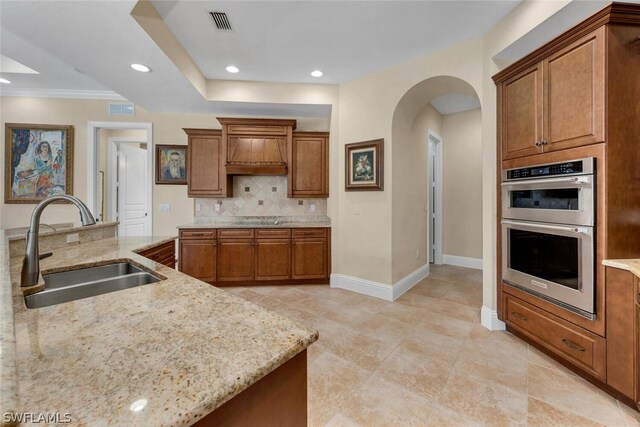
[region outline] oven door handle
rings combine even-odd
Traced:
[[[587,184],[591,181],[591,174],[586,176],[575,176],[554,178],[538,179],[525,180],[511,181],[502,182],[501,186],[505,187],[518,186],[525,186],[545,184],[564,183],[574,184],[578,185]]]
[[[589,234],[589,230],[585,227],[579,226],[569,226],[553,225],[537,223],[528,223],[516,221],[508,220],[503,220],[500,222],[504,225],[522,226],[524,227],[537,229],[561,231],[568,232],[573,232],[581,234]]]

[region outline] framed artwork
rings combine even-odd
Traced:
[[[28,203],[35,204],[52,195],[64,194],[73,195],[73,150],[74,128],[69,125],[11,124],[7,123],[5,127],[5,203]]]
[[[186,167],[187,145],[156,145],[156,184],[176,184],[187,185]]]
[[[383,191],[383,170],[384,164],[383,157],[384,139],[378,139],[359,143],[345,144],[345,162],[346,166],[345,187],[346,191]]]

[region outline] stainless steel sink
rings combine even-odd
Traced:
[[[25,301],[27,308],[40,308],[90,297],[153,283],[160,281],[158,277],[141,269],[133,264],[125,262],[49,274],[43,276],[45,283],[45,290],[37,293],[25,296]]]

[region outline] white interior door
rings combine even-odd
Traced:
[[[149,235],[150,230],[147,209],[147,182],[148,178],[147,161],[147,150],[139,148],[131,144],[121,143],[118,147],[117,187],[119,235],[128,237]]]
[[[443,165],[442,138],[429,129],[428,136],[428,205],[427,212],[429,236],[428,241],[430,263],[442,264],[443,254]]]

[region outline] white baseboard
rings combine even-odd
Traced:
[[[443,264],[475,269],[483,269],[483,260],[480,258],[475,258],[459,256],[443,254]]]
[[[343,289],[374,297],[389,301],[393,301],[393,290],[392,286],[351,276],[339,274],[331,274],[330,279],[330,287]]]
[[[397,299],[414,286],[429,275],[430,271],[430,267],[428,263],[427,263],[417,269],[398,281],[393,285],[393,300]]]
[[[331,274],[330,281],[331,288],[339,288],[378,298],[389,301],[394,301],[430,274],[429,273],[429,264],[425,264],[413,272],[401,279],[392,286],[381,283],[346,275],[338,274]]]
[[[493,331],[502,331],[507,329],[505,323],[498,319],[497,312],[496,310],[492,310],[485,306],[483,306],[481,312],[481,324],[486,328]]]

